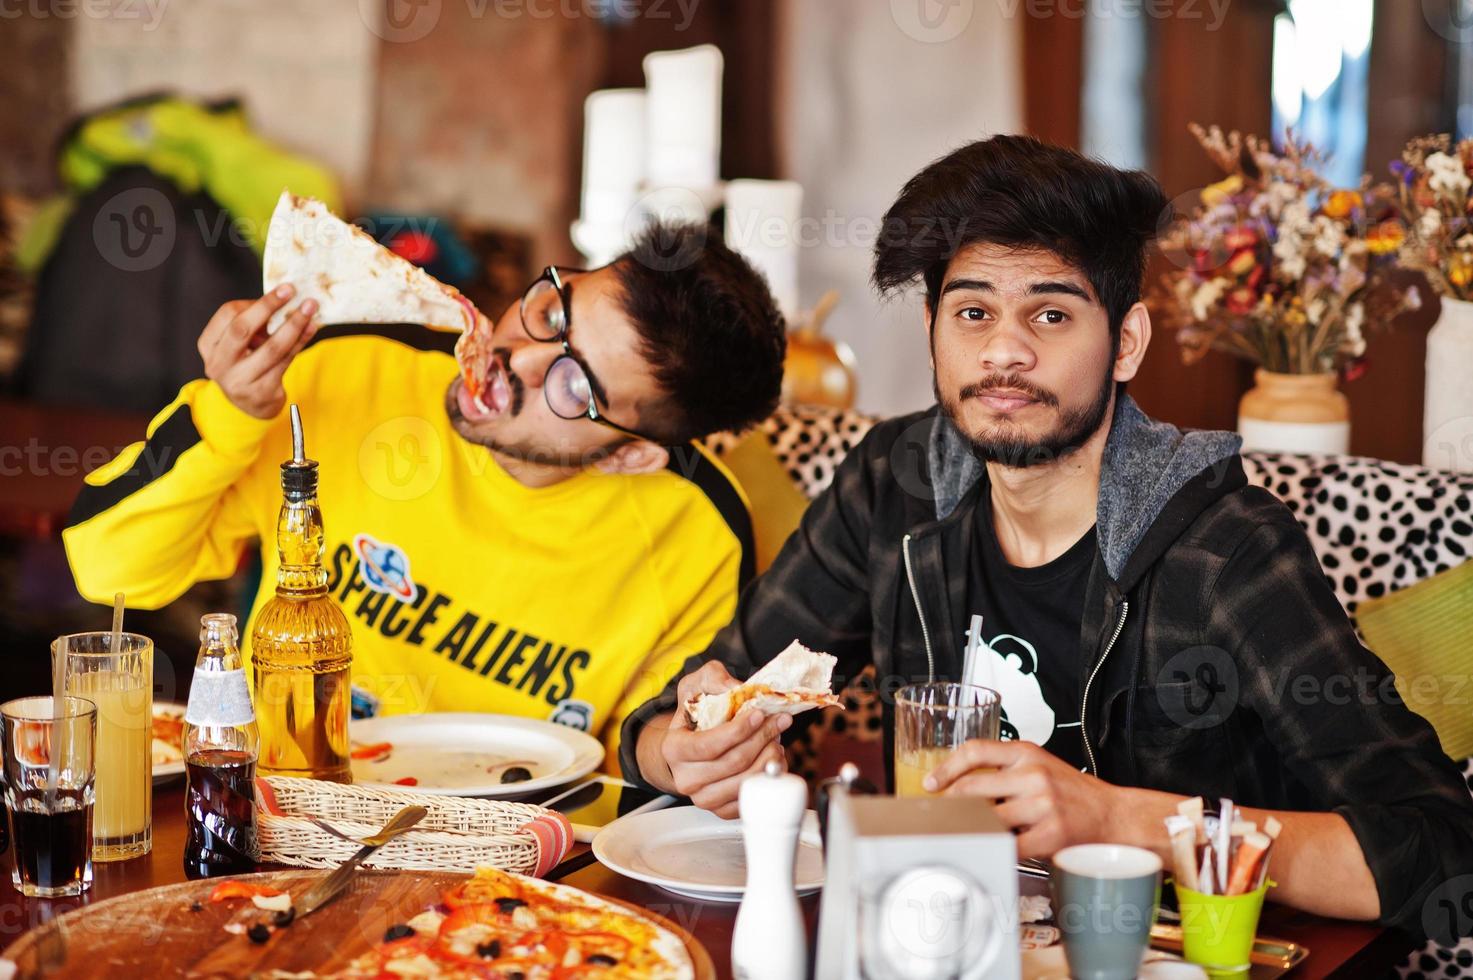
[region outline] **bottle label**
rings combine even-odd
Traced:
[[[205,671],[195,668],[185,719],[188,724],[199,726],[228,726],[248,724],[255,718],[244,669],[225,671]]]

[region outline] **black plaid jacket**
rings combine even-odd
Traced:
[[[1387,667],[1360,644],[1302,531],[1285,506],[1264,489],[1248,486],[1234,442],[1208,444],[1144,417],[1128,398],[1116,412],[1102,470],[1097,553],[1087,588],[1079,650],[1082,732],[1091,771],[1111,782],[1274,809],[1339,812],[1352,827],[1377,882],[1383,923],[1437,936],[1448,918],[1437,902],[1461,875],[1473,874],[1473,799],[1427,723],[1398,700]],[[735,620],[682,673],[716,657],[741,679],[796,640],[837,656],[836,689],[873,662],[884,706],[887,761],[891,755],[893,693],[901,683],[959,677],[975,508],[990,499],[985,467],[957,459],[955,430],[933,411],[883,422],[843,462],[830,489],[815,501],[769,571],[742,592]],[[639,781],[634,749],[641,726],[675,702],[675,683],[629,716],[622,733],[621,763],[628,779]]]

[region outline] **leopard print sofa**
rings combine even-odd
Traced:
[[[1248,481],[1266,488],[1282,499],[1304,528],[1333,589],[1353,621],[1358,602],[1392,592],[1460,564],[1473,554],[1473,477],[1359,457],[1248,452],[1243,458]],[[808,407],[782,408],[758,428],[797,487],[811,500],[829,487],[838,464],[864,437],[878,420],[860,413]],[[790,748],[790,766],[813,784],[833,774],[841,763],[852,759],[873,776],[881,770],[881,718],[870,669],[862,674],[842,693],[846,711],[830,712],[803,732]],[[1404,980],[1473,976],[1473,939],[1452,947],[1429,946],[1410,957],[1397,971]],[[738,440],[726,434],[708,441],[717,455],[729,450]],[[1473,759],[1464,763],[1465,776],[1473,790]]]

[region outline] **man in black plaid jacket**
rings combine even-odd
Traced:
[[[620,758],[626,776],[732,817],[741,780],[783,755],[779,738],[793,719],[748,711],[709,731],[693,732],[678,703],[734,686],[795,639],[838,657],[837,685],[874,663],[884,706],[887,760],[893,740],[893,695],[899,684],[961,677],[964,630],[979,611],[993,628],[979,655],[995,658],[1014,741],[968,741],[931,774],[930,789],[998,800],[997,814],[1017,832],[1020,857],[1047,856],[1070,844],[1097,841],[1137,844],[1170,858],[1163,820],[1185,796],[1230,797],[1259,825],[1272,813],[1284,826],[1272,858],[1277,900],[1321,914],[1380,922],[1449,937],[1445,906],[1473,893],[1473,805],[1466,787],[1428,724],[1398,700],[1387,668],[1359,643],[1300,527],[1278,499],[1246,482],[1234,434],[1184,431],[1147,418],[1122,390],[1144,357],[1152,327],[1140,297],[1146,251],[1168,204],[1156,182],[1023,137],[1000,136],[963,147],[912,177],[886,217],[875,260],[875,284],[887,292],[921,280],[938,406],[880,424],[846,460],[769,570],[742,595],[736,618],[663,694],[628,717]]]

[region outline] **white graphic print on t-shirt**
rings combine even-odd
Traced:
[[[1055,712],[1044,697],[1037,674],[1039,663],[1035,647],[1023,638],[1009,634],[1000,634],[989,641],[984,638],[973,665],[972,676],[963,680],[999,691],[1003,711],[1002,738],[1023,740],[1045,745],[1053,736],[1055,729]]]

